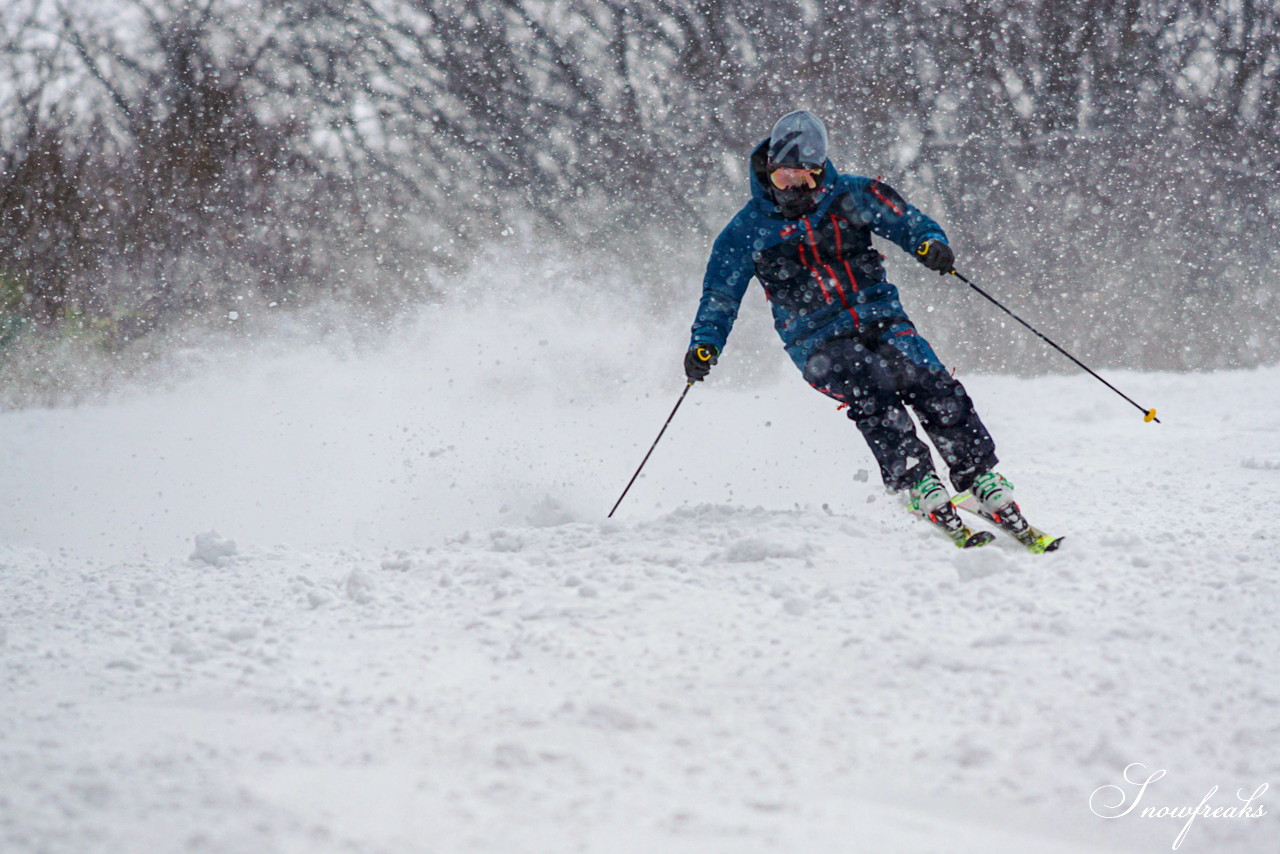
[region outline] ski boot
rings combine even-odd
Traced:
[[[951,500],[953,505],[987,519],[1014,538],[1032,553],[1039,554],[1055,551],[1060,546],[1062,538],[1048,535],[1028,523],[1015,500],[1013,484],[996,472],[986,472],[977,477],[969,491],[956,496]]]
[[[908,511],[924,518],[940,530],[959,548],[971,548],[985,545],[994,539],[994,535],[986,531],[972,531],[963,521],[952,505],[951,499],[946,489],[934,473],[930,473],[908,491]]]

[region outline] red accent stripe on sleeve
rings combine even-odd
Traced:
[[[902,208],[888,198],[879,188],[881,180],[878,176],[871,184],[869,188],[871,193],[891,209],[896,215],[901,215],[905,212]]]

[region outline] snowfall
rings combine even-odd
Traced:
[[[688,319],[583,290],[521,305],[481,297],[424,312],[383,338],[194,347],[173,356],[168,380],[127,384],[82,405],[0,413],[0,852],[430,853],[435,852],[853,852],[1013,854],[1121,852],[1280,852],[1280,367],[1195,374],[1106,370],[1107,379],[1161,416],[1159,425],[1068,363],[1059,375],[1024,377],[967,372],[962,348],[942,353],[974,396],[1029,518],[1066,541],[1058,553],[1033,557],[1004,536],[986,548],[958,551],[884,492],[855,426],[803,383],[773,339],[758,290],[747,299],[736,336],[709,381],[694,387],[617,514],[605,518],[679,397]]]

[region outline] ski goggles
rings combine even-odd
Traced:
[[[822,170],[818,169],[783,167],[778,167],[769,171],[770,180],[774,187],[781,190],[806,188],[811,190],[817,187],[818,179],[821,174]]]

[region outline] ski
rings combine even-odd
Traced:
[[[951,504],[955,507],[990,521],[1000,529],[1016,540],[1033,554],[1042,554],[1056,551],[1060,546],[1064,537],[1053,537],[1030,525],[1022,514],[1016,502],[1012,502],[1001,510],[999,514],[990,514],[985,511],[970,490],[952,497]]]

